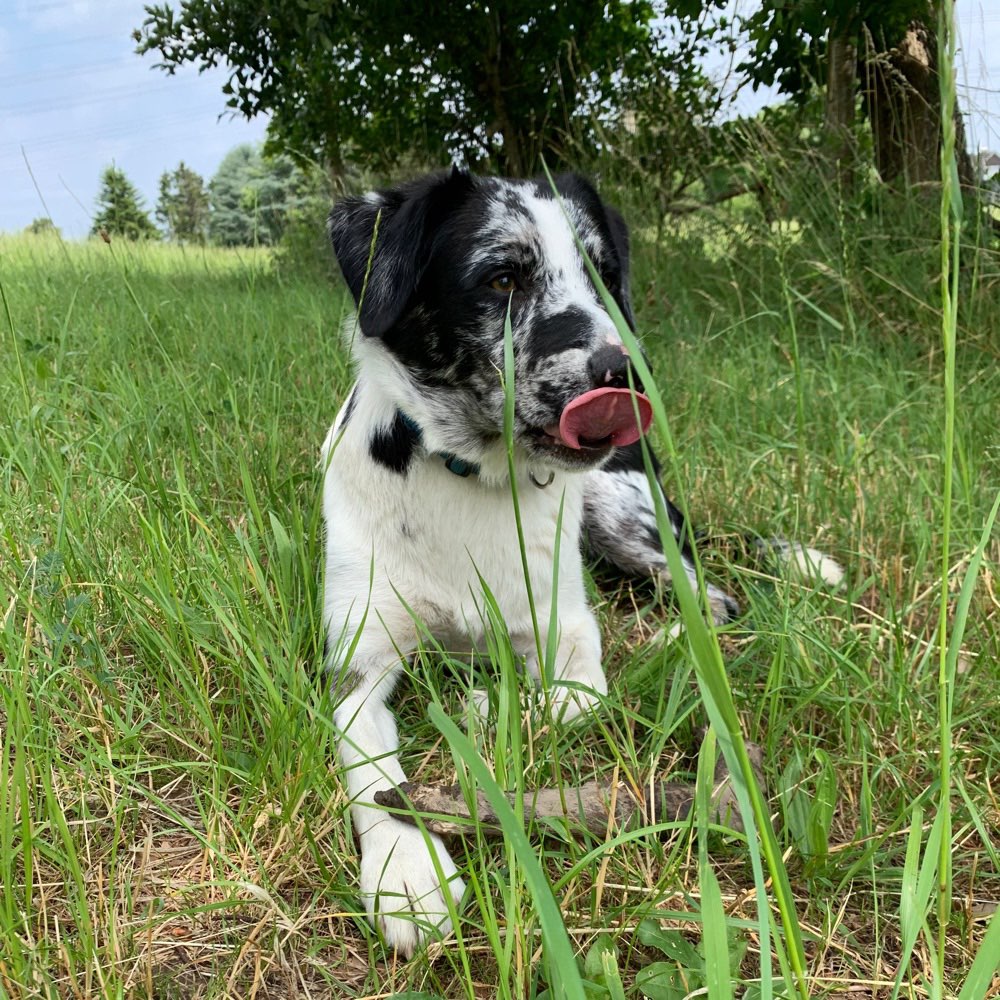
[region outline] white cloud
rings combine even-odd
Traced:
[[[102,27],[142,19],[142,6],[132,0],[17,0],[14,10],[15,17],[27,28],[36,32],[56,32],[72,30],[85,26],[89,31]]]

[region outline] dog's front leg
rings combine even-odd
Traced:
[[[352,805],[352,818],[361,849],[360,886],[369,920],[381,930],[388,945],[408,957],[428,935],[448,932],[450,921],[445,891],[457,905],[466,888],[440,838],[392,816],[374,805],[374,794],[407,780],[397,756],[398,742],[396,720],[386,703],[401,668],[398,656],[392,649],[368,650],[363,638],[338,688],[345,692],[333,713],[339,739],[339,752]]]
[[[555,717],[568,721],[596,706],[607,692],[607,682],[601,660],[601,639],[597,621],[590,609],[584,605],[560,616],[553,674],[553,683],[550,689],[550,705]],[[537,652],[532,639],[531,644],[520,644],[525,650],[527,671],[537,682],[541,673]]]

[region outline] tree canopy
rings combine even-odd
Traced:
[[[171,74],[184,63],[229,66],[228,104],[247,117],[270,113],[272,139],[298,155],[321,159],[337,173],[348,159],[389,167],[404,152],[421,151],[430,163],[458,155],[473,164],[489,161],[503,171],[520,174],[537,168],[541,153],[553,164],[560,161],[566,132],[626,107],[629,93],[658,77],[700,79],[695,53],[703,42],[703,15],[717,0],[578,0],[541,5],[523,0],[474,0],[460,4],[429,0],[308,0],[266,0],[256,5],[237,0],[185,0],[179,11],[167,3],[146,6],[147,18],[136,36],[140,52],[158,51],[162,68]],[[680,22],[684,29],[669,33],[662,26]]]
[[[302,169],[287,155],[264,156],[254,145],[242,144],[228,151],[208,186],[209,215],[208,230],[212,243],[227,246],[252,245],[275,245],[282,239],[290,219],[305,211],[324,219],[329,205],[329,196],[319,171]]]
[[[795,4],[773,0],[761,4],[743,23],[753,48],[740,68],[756,86],[776,84],[781,92],[802,103],[819,88],[824,88],[827,127],[833,148],[846,154],[859,93],[863,112],[871,126],[876,168],[884,182],[902,177],[911,184],[936,180],[939,172],[940,102],[937,69],[936,7],[932,0],[799,0]],[[955,124],[959,134],[958,167],[963,183],[973,183],[971,162],[965,146],[962,119],[957,114]]]
[[[162,174],[160,180],[156,217],[163,227],[168,238],[177,242],[202,243],[206,242],[209,219],[209,200],[203,178],[196,172],[187,167],[182,161],[176,170]]]
[[[26,227],[25,232],[35,236],[43,236],[47,237],[52,236],[59,238],[62,235],[60,229],[56,226],[51,218],[46,216],[36,218]]]
[[[744,22],[752,46],[749,56],[740,66],[755,86],[776,84],[781,92],[802,99],[815,84],[826,82],[831,39],[846,39],[856,53],[883,52],[900,41],[910,23],[916,21],[929,22],[933,16],[930,0],[797,0],[796,4],[770,1],[761,4]]]

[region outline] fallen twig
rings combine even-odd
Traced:
[[[609,830],[615,833],[642,826],[681,821],[687,817],[693,804],[695,788],[694,784],[654,779],[640,790],[620,781],[616,785],[608,779],[598,779],[573,787],[547,787],[523,794],[524,824],[547,819],[563,820],[603,837]],[[400,818],[415,823],[417,815],[429,831],[443,835],[465,835],[478,827],[489,836],[502,834],[500,821],[483,793],[477,791],[472,808],[461,785],[403,782],[396,788],[375,793],[376,804],[400,811]],[[711,818],[714,823],[742,832],[743,826],[729,772],[721,755],[716,765]],[[762,750],[756,745],[748,742],[747,746],[758,780],[762,783]],[[513,809],[516,802],[516,793],[508,793],[506,797]]]

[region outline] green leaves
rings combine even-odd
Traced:
[[[636,985],[642,995],[652,1000],[679,1000],[703,990],[711,1000],[733,997],[731,974],[739,971],[748,944],[741,931],[727,926],[717,881],[710,867],[707,882],[703,874],[702,885],[703,931],[701,945],[695,946],[677,929],[663,929],[655,919],[642,920],[637,930],[637,937],[641,943],[662,953],[669,960],[654,962],[644,967],[636,976]]]
[[[830,833],[838,795],[838,782],[835,767],[830,755],[817,748],[809,760],[804,760],[798,755],[793,756],[783,771],[779,784],[779,793],[784,809],[786,826],[800,853],[809,861],[821,861],[826,858],[829,850]]]
[[[212,242],[224,246],[276,245],[281,241],[293,220],[306,213],[317,220],[325,219],[329,204],[328,189],[320,171],[302,169],[287,155],[264,155],[252,144],[242,144],[231,149],[223,159],[209,185],[208,192],[209,207],[208,232]]]
[[[230,1],[188,0],[177,14],[167,5],[149,7],[138,37],[138,52],[157,52],[168,74],[185,64],[230,66],[227,104],[248,118],[263,113],[271,116],[270,133],[277,147],[324,159],[340,174],[346,159],[382,171],[401,162],[435,163],[450,155],[473,163],[488,161],[513,174],[531,173],[543,152],[557,160],[565,147],[567,123],[593,137],[594,109],[621,109],[624,94],[655,76],[672,83],[682,76],[703,83],[693,60],[681,58],[703,29],[703,0],[678,0],[665,4],[606,4],[600,0],[541,5],[510,1],[448,5],[445,35],[440,4],[376,0],[365,3],[277,0],[263,7]],[[668,35],[662,24],[674,14],[686,25],[679,39]]]

